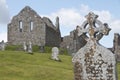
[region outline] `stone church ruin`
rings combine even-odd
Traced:
[[[27,6],[21,10],[17,15],[13,17],[11,21],[8,25],[8,44],[15,45],[23,45],[24,43],[28,44],[29,40],[33,45],[46,46],[55,46],[59,47],[59,46],[61,42],[61,35],[59,27],[59,17],[56,17],[56,24],[54,25],[50,19],[46,17],[43,17],[43,18],[38,15],[33,9],[28,6]]]
[[[117,61],[120,61],[120,35],[118,33],[114,33],[113,48],[113,51],[116,55]]]
[[[43,46],[49,46],[54,47],[54,46],[63,48],[68,50],[68,53],[71,54],[76,53],[80,48],[84,46],[87,42],[85,39],[86,35],[82,34],[84,35],[78,36],[78,32],[77,30],[79,26],[76,26],[76,29],[75,29],[69,33],[71,34],[63,37],[62,38],[61,36],[60,28],[59,23],[59,17],[56,17],[56,21],[55,26],[49,18],[45,17],[40,17],[33,9],[28,6],[27,6],[21,10],[17,15],[13,16],[12,20],[11,21],[8,25],[7,33],[8,35],[8,44],[13,45],[25,45],[23,44],[29,45],[29,41],[30,43],[31,41],[32,45],[36,45],[40,46],[43,51],[41,52],[44,52]],[[120,35],[117,33],[114,34],[113,46],[114,47],[110,48],[112,52],[116,54],[117,60],[120,61]],[[62,41],[61,42],[61,37],[62,39]],[[104,25],[106,25],[105,23]]]
[[[67,49],[69,54],[71,55],[77,52],[77,50],[84,46],[86,44],[86,40],[84,39],[85,35],[78,36],[78,33],[77,28],[80,26],[76,26],[76,29],[70,32],[70,35],[66,36],[63,37],[63,42],[61,42],[61,47],[66,48]]]

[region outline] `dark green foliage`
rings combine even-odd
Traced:
[[[32,46],[33,50],[33,52],[39,52],[39,47],[37,45],[33,45],[35,46]]]
[[[6,48],[7,51],[23,51],[23,46],[21,45],[7,45]],[[67,50],[68,49],[60,48],[59,48],[61,56],[62,55],[68,55]],[[52,47],[45,46],[44,48],[45,50],[44,54],[45,53],[50,53],[51,55],[52,51],[51,52],[52,48]],[[33,47],[32,45],[33,51],[34,52],[40,52],[40,47],[36,45],[34,45]]]
[[[60,49],[60,54],[68,55],[68,53],[67,49],[62,48],[58,48]]]
[[[45,52],[47,53],[51,53],[52,47],[45,46]]]
[[[45,46],[44,48],[45,52],[43,53],[51,53],[52,47]],[[34,45],[33,48],[33,52],[40,52],[40,47],[36,45]]]
[[[19,51],[23,50],[23,46],[21,45],[7,45],[5,49],[11,51]]]

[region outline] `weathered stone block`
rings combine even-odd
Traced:
[[[103,24],[98,20],[97,19],[98,16],[93,13],[89,13],[86,17],[87,19],[88,20],[84,22],[78,29],[78,34],[80,37],[83,33],[84,34],[88,33],[89,36],[85,37],[85,39],[87,42],[85,46],[78,50],[76,54],[73,57],[72,61],[74,66],[74,70],[75,80],[117,80],[116,67],[116,62],[115,53],[114,55],[111,51],[104,47],[100,45],[98,41],[104,36],[102,35],[108,35],[109,31],[111,30],[108,26],[107,24]],[[99,27],[94,26],[96,25],[97,23]],[[87,24],[88,26],[86,29]]]

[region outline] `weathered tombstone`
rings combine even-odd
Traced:
[[[3,52],[5,49],[5,44],[3,39],[0,44],[0,48]]]
[[[28,53],[32,53],[30,54],[34,53],[32,51],[32,44],[33,43],[29,42],[28,49]]]
[[[98,41],[104,36],[102,35],[108,35],[109,31],[111,30],[106,23],[104,24],[102,24],[102,22],[98,20],[97,19],[98,16],[91,12],[86,16],[87,20],[82,24],[83,25],[79,27],[78,31],[78,35],[81,36],[83,34],[89,35],[84,39],[87,41],[87,42],[85,46],[84,46],[80,49],[78,51],[74,56],[72,59],[72,60],[74,67],[74,79],[77,80],[117,80],[116,73],[116,64],[115,53],[114,55],[111,51],[104,47],[100,45]],[[86,34],[87,33],[89,34]]]
[[[27,46],[25,42],[24,41],[23,46],[24,51],[27,51]]]
[[[51,57],[53,60],[60,61],[60,59],[58,57],[59,53],[59,49],[57,47],[53,47],[52,49],[52,53]]]
[[[40,52],[43,53],[45,52],[45,50],[44,46],[39,46]]]
[[[41,41],[43,41],[43,40],[40,36],[39,46],[38,44],[40,52],[43,53],[45,52],[45,46],[44,48],[45,43]]]
[[[39,48],[41,53],[44,53],[45,51],[44,47],[40,42],[39,44]]]

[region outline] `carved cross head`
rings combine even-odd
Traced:
[[[88,15],[85,16],[85,18],[86,18],[89,25],[92,25],[98,17],[98,15],[96,15],[92,12],[89,12]]]
[[[98,15],[97,15],[92,12],[89,12],[91,13],[87,13],[89,14],[85,16],[87,20],[83,22],[84,23],[80,26],[77,26],[78,36],[80,36],[84,34],[87,34],[88,32],[88,37],[85,38],[89,39],[90,39],[90,38],[95,40],[98,41],[104,36],[102,35],[108,35],[110,30],[111,30],[108,26],[108,25],[109,24],[105,23],[104,24],[96,18],[98,18]]]

